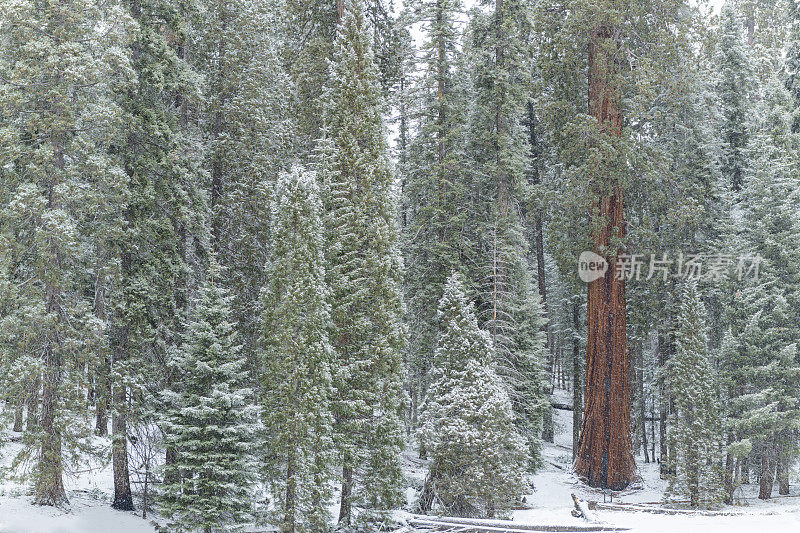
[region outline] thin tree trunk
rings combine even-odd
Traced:
[[[667,435],[667,425],[668,403],[667,392],[663,376],[663,372],[666,364],[666,336],[659,330],[658,343],[658,349],[659,383],[659,461],[660,465],[659,469],[661,479],[666,479],[668,474],[669,466]]]
[[[733,504],[733,494],[735,486],[734,481],[734,457],[729,453],[727,452],[725,462],[725,476],[724,481],[725,495],[725,504]],[[732,433],[729,433],[727,437],[727,444],[729,445],[734,442],[734,437]]]
[[[134,510],[129,473],[127,446],[127,414],[128,408],[127,391],[123,381],[119,380],[113,387],[112,400],[113,404],[112,423],[112,457],[114,484],[114,499],[111,507],[120,510]],[[125,373],[124,367],[130,348],[130,331],[124,317],[116,317],[121,323],[112,325],[112,334],[113,362],[116,373]],[[121,255],[121,268],[123,273],[128,273],[132,271],[131,257],[129,251],[124,251]]]
[[[626,322],[625,283],[614,274],[616,259],[607,255],[612,233],[624,238],[625,232],[622,192],[618,185],[610,189],[610,194],[600,191],[599,215],[604,222],[601,230],[595,236],[595,252],[605,254],[610,261],[607,275],[589,284],[587,310],[587,353],[585,406],[578,455],[575,466],[575,472],[593,486],[621,490],[636,479],[636,467],[631,444]],[[621,131],[620,90],[614,78],[618,68],[610,46],[614,29],[604,25],[599,25],[592,30],[589,47],[589,98],[590,114],[596,118],[602,131],[618,135]]]
[[[13,428],[13,432],[20,432],[23,430],[23,426],[24,402],[24,396],[21,392],[18,396],[17,402],[15,404],[15,410]]]
[[[96,415],[95,431],[98,436],[106,436],[108,433],[108,411],[111,393],[111,386],[109,374],[110,370],[110,362],[108,357],[104,356],[98,369],[97,378]]]
[[[288,452],[287,462],[285,504],[285,512],[284,525],[282,529],[282,533],[295,533],[297,520],[296,511],[296,489],[295,466],[295,450],[290,446]]]
[[[741,461],[740,469],[741,481],[742,484],[750,484],[750,457],[744,457]]]
[[[114,500],[111,507],[120,510],[134,510],[130,481],[128,462],[127,443],[127,399],[126,388],[120,383],[114,387],[113,398],[114,407],[112,418],[112,457],[114,484]]]
[[[580,306],[579,297],[573,297],[572,314],[572,318],[574,331],[573,338],[573,380],[574,384],[573,389],[573,425],[572,458],[574,462],[577,455],[579,444],[580,429],[582,416],[582,396],[581,379],[582,367],[580,353]]]
[[[779,495],[787,495],[790,493],[789,474],[789,458],[785,443],[783,439],[777,451],[777,465],[776,469],[779,486]]]
[[[211,171],[211,177],[212,185],[210,198],[212,214],[212,249],[219,252],[223,220],[219,208],[223,195],[223,175],[225,171],[223,164],[223,155],[222,150],[218,143],[223,136],[225,127],[224,116],[227,99],[227,83],[226,76],[227,60],[226,55],[227,49],[226,34],[228,22],[225,4],[227,0],[218,0],[218,18],[220,25],[219,39],[217,43],[217,58],[216,63],[217,87],[212,87],[217,96],[213,113],[212,138],[214,142],[214,152],[212,156]]]
[[[545,408],[543,416],[542,439],[544,442],[553,443],[554,441],[554,419],[553,408],[548,404]]]
[[[30,378],[26,394],[26,406],[27,410],[26,429],[28,432],[32,432],[36,430],[39,421],[38,418],[38,409],[40,400],[41,384],[40,374],[37,372]]]
[[[95,431],[97,435],[103,436],[107,435],[108,429],[108,414],[107,410],[110,397],[110,363],[107,355],[102,353],[100,362],[95,371],[95,395],[96,417]],[[96,284],[94,308],[96,317],[103,322],[106,322],[105,296],[105,279],[102,266],[98,266],[98,271]]]
[[[651,416],[652,420],[651,425],[650,432],[651,457],[654,462],[656,461],[656,452],[655,445],[656,441],[655,430],[655,419],[656,415],[655,408],[655,400],[654,397],[651,401]]]
[[[496,177],[497,195],[497,211],[495,218],[493,231],[492,268],[492,316],[491,329],[493,342],[497,347],[498,323],[502,287],[501,279],[504,275],[501,255],[499,247],[498,232],[507,219],[509,210],[509,178],[508,173],[501,160],[501,149],[496,149],[498,168]],[[496,32],[495,63],[497,68],[501,68],[505,63],[504,59],[503,34],[503,0],[495,0],[495,18]],[[501,97],[495,100],[495,127],[497,138],[499,139],[507,132],[508,119],[505,115]]]
[[[775,449],[776,445],[774,435],[765,441],[762,452],[761,461],[761,469],[760,482],[759,499],[765,500],[770,499],[774,483],[774,475],[776,463],[775,458]]]
[[[641,439],[643,452],[645,463],[649,463],[650,459],[648,453],[648,442],[646,418],[646,401],[644,383],[644,348],[640,345],[637,351],[637,359],[636,366],[638,398],[639,411],[641,423]]]
[[[147,518],[148,501],[148,497],[149,465],[149,457],[145,463],[145,471],[143,488],[142,505],[142,518],[145,519]]]
[[[169,465],[174,464],[177,459],[177,452],[173,446],[167,446],[165,452],[165,465]],[[169,484],[174,483],[178,481],[178,472],[173,472],[173,468],[168,470],[169,473],[165,472],[164,477],[164,482]]]
[[[342,469],[342,483],[340,509],[338,522],[340,526],[346,526],[350,524],[351,520],[351,502],[353,483],[353,468],[349,463],[349,459],[346,459]]]
[[[690,505],[693,509],[699,507],[700,501],[699,471],[698,467],[699,463],[699,459],[697,451],[693,446],[689,446],[685,457],[687,474],[687,481],[690,497]]]
[[[183,268],[173,287],[176,309],[178,318],[175,322],[176,339],[181,339],[185,332],[184,319],[188,316],[189,296],[189,283],[187,270]],[[176,219],[174,222],[176,235],[178,236],[177,247],[179,256],[183,261],[187,261],[188,249],[188,231],[184,220]],[[174,464],[178,457],[178,452],[173,446],[167,446],[165,450],[165,465]],[[165,483],[177,483],[181,474],[174,469],[169,469],[164,478]],[[166,377],[165,382],[165,388],[171,387],[176,378],[165,368]]]

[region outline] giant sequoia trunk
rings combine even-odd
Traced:
[[[616,181],[610,187],[598,185],[598,214],[601,219],[601,228],[594,235],[594,251],[607,257],[610,266],[605,276],[589,284],[588,293],[586,382],[585,405],[575,472],[593,486],[620,490],[629,485],[637,474],[632,451],[626,337],[625,283],[615,275],[615,250],[609,249],[612,235],[625,236],[622,190]],[[616,78],[617,68],[612,45],[613,28],[600,24],[593,29],[589,45],[589,111],[597,120],[601,132],[619,135],[621,131],[620,89]]]

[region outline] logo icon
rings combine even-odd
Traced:
[[[608,269],[608,263],[602,256],[590,251],[583,251],[578,258],[578,274],[581,280],[587,283],[592,282],[603,277]]]

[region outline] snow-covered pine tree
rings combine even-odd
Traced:
[[[787,462],[791,463],[797,455],[796,437],[790,429],[798,420],[798,403],[800,396],[791,385],[800,370],[799,362],[785,354],[800,338],[792,324],[797,324],[800,295],[800,256],[796,244],[800,238],[797,215],[800,200],[794,193],[797,189],[797,137],[791,131],[793,101],[782,84],[772,78],[765,88],[763,97],[757,105],[752,124],[752,170],[742,192],[743,215],[738,226],[742,255],[763,260],[757,276],[745,270],[751,265],[744,265],[743,280],[737,280],[737,290],[741,292],[737,313],[732,316],[734,333],[738,331],[743,353],[743,362],[733,374],[738,380],[738,392],[731,403],[737,409],[740,438],[750,437],[754,445],[753,459],[761,462],[760,497],[766,499],[770,497],[776,472],[780,469],[782,478]]]
[[[789,331],[787,316],[790,311],[784,298],[766,292],[766,286],[745,289],[743,305],[752,310],[750,319],[739,337],[745,362],[734,374],[737,379],[738,394],[731,400],[733,411],[737,416],[730,422],[742,438],[749,439],[753,445],[753,451],[748,460],[759,464],[759,499],[770,499],[780,456],[791,449],[791,441],[787,440],[800,419],[800,403],[796,386],[800,373],[796,358],[796,345],[788,343],[787,335]]]
[[[800,4],[793,0],[788,3],[788,9],[786,13],[788,26],[787,37],[787,42],[783,67],[784,83],[791,96],[793,101],[792,112],[792,133],[800,133]]]
[[[740,415],[731,399],[735,398],[739,391],[736,376],[737,369],[744,364],[743,352],[738,339],[729,327],[722,336],[721,343],[715,354],[720,390],[719,395],[724,436],[726,440],[726,448],[724,480],[725,498],[724,503],[731,504],[736,490],[740,485],[740,479],[739,475],[741,463],[749,454],[753,444],[746,435],[742,434],[736,422]]]
[[[402,319],[404,309],[401,290],[402,264],[398,251],[396,195],[381,114],[384,108],[362,0],[345,0],[344,15],[338,29],[329,87],[325,92],[326,124],[331,137],[322,142],[323,156],[322,180],[330,188],[326,195],[327,277],[331,292],[334,348],[333,383],[338,392],[332,406],[336,420],[335,435],[341,459],[343,483],[339,522],[343,525],[353,524],[353,506],[361,507],[360,519],[382,521],[389,511],[401,502],[402,474],[399,461],[402,446],[404,325]]]
[[[505,386],[495,371],[494,350],[490,335],[478,327],[474,306],[467,300],[461,275],[454,273],[447,280],[437,313],[440,329],[431,375],[432,381],[424,406],[420,431],[427,445],[431,463],[420,503],[423,510],[430,511],[436,502],[442,507],[438,510],[444,514],[459,516],[493,516],[507,512],[521,494],[528,458],[525,439],[517,432],[511,401]]]
[[[545,415],[553,409],[548,396],[550,381],[549,368],[546,367],[546,334],[543,326],[547,323],[544,313],[541,298],[527,273],[523,273],[518,286],[527,288],[522,290],[514,310],[520,318],[517,323],[517,341],[516,346],[517,354],[515,366],[515,393],[511,396],[517,430],[525,439],[528,447],[529,471],[534,471],[542,465],[541,450]]]
[[[529,438],[531,451],[537,450],[539,437],[527,429],[541,424],[542,412],[550,406],[542,401],[544,390],[533,396],[528,381],[541,378],[541,374],[529,375],[529,356],[533,353],[544,355],[544,350],[527,351],[525,345],[532,340],[523,334],[523,324],[542,319],[540,299],[531,300],[532,270],[529,260],[530,243],[526,240],[520,205],[529,198],[526,170],[530,162],[530,146],[521,120],[527,115],[528,94],[523,88],[530,86],[532,58],[526,42],[531,23],[529,6],[521,0],[494,1],[494,12],[476,14],[471,23],[467,48],[470,55],[475,93],[469,123],[467,144],[471,167],[464,171],[467,193],[464,202],[471,215],[464,231],[474,237],[466,246],[470,247],[462,261],[469,265],[468,280],[478,296],[476,303],[479,322],[491,334],[500,373],[508,386],[519,429]]]
[[[717,386],[714,370],[707,344],[706,311],[694,280],[687,280],[683,287],[681,304],[675,335],[675,352],[666,365],[668,386],[675,405],[669,433],[670,443],[673,451],[670,457],[673,462],[668,494],[688,497],[692,507],[708,507],[718,505],[724,497],[720,464],[719,443],[721,430]]]
[[[328,509],[332,468],[331,439],[333,421],[329,407],[331,396],[330,366],[332,351],[328,336],[330,318],[323,252],[322,206],[315,174],[295,166],[290,173],[280,173],[272,206],[271,234],[273,258],[267,268],[267,285],[264,290],[262,315],[263,343],[262,373],[264,390],[263,411],[267,450],[267,471],[272,484],[278,522],[282,531],[294,533],[326,531],[331,518]]]
[[[414,115],[417,120],[415,134],[409,144],[403,200],[408,204],[404,241],[405,260],[408,266],[405,278],[409,332],[409,367],[412,402],[412,425],[416,423],[417,410],[428,385],[428,372],[432,363],[437,333],[435,315],[442,288],[451,271],[459,270],[464,244],[463,228],[466,212],[463,208],[464,192],[462,174],[464,160],[463,125],[466,120],[466,96],[455,72],[459,54],[457,20],[462,7],[460,0],[418,0],[407,5],[411,12],[410,23],[419,22],[427,35],[421,50],[423,55],[422,74],[413,87],[413,100],[416,104]]]
[[[715,62],[719,77],[717,90],[719,95],[722,115],[722,152],[720,158],[720,172],[727,178],[732,191],[737,192],[743,187],[745,176],[748,171],[747,148],[748,142],[747,121],[750,111],[750,93],[753,88],[753,71],[748,50],[743,39],[742,23],[734,3],[729,0],[723,5],[720,17],[719,39],[715,53]]]
[[[280,37],[286,0],[203,0],[203,24],[196,28],[198,44],[191,56],[196,69],[206,79],[205,95],[200,112],[206,118],[200,121],[206,142],[205,165],[210,178],[209,195],[211,206],[210,226],[212,230],[214,251],[225,269],[223,283],[231,292],[233,314],[245,353],[254,356],[261,333],[258,309],[261,289],[266,283],[264,266],[269,258],[270,195],[279,171],[288,169],[294,155],[296,133],[288,103],[294,91],[290,90],[290,80],[279,57]],[[250,361],[251,368],[256,368],[258,361]]]
[[[195,315],[184,334],[182,346],[172,354],[170,365],[180,381],[180,388],[163,392],[166,411],[163,424],[166,434],[166,444],[175,450],[176,459],[164,466],[164,481],[160,495],[160,509],[171,521],[169,526],[177,531],[231,531],[240,529],[252,519],[252,488],[255,476],[253,447],[258,426],[258,410],[254,403],[252,391],[243,385],[245,359],[236,338],[235,325],[230,322],[230,298],[219,284],[219,268],[212,257],[209,275],[202,288],[194,309]]]
[[[197,249],[204,256],[208,247],[207,208],[201,185],[205,175],[200,166],[202,155],[199,133],[187,118],[200,99],[201,81],[187,60],[192,18],[197,15],[194,8],[176,10],[171,0],[126,0],[138,28],[129,47],[136,76],[136,85],[118,94],[118,100],[126,113],[125,139],[114,148],[121,156],[127,176],[128,195],[121,207],[124,230],[113,246],[119,266],[117,277],[108,282],[108,307],[112,325],[109,338],[112,357],[97,369],[99,388],[97,424],[99,433],[105,433],[107,422],[102,406],[111,392],[114,481],[114,508],[130,510],[133,506],[127,445],[128,425],[140,422],[130,415],[148,416],[159,406],[143,401],[164,388],[173,377],[165,366],[166,354],[180,343],[180,335],[185,325],[195,277]]]
[[[0,253],[8,262],[8,279],[17,286],[14,305],[19,326],[26,332],[12,358],[4,359],[4,378],[13,391],[26,391],[29,421],[22,458],[33,452],[33,490],[36,503],[55,506],[66,502],[62,473],[78,455],[75,449],[91,432],[86,396],[74,392],[86,386],[86,365],[97,366],[96,355],[103,352],[98,337],[105,333],[107,323],[93,314],[90,295],[97,288],[91,274],[101,262],[114,266],[108,255],[108,243],[118,237],[120,200],[127,193],[120,159],[109,147],[120,140],[123,113],[113,99],[116,91],[129,87],[133,76],[126,47],[132,25],[129,17],[116,1],[74,0],[46,4],[25,0],[0,2],[2,33],[0,40],[0,158],[3,186],[0,227],[8,245]]]

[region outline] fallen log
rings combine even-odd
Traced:
[[[413,515],[406,522],[413,527],[437,528],[459,528],[466,533],[520,533],[539,532],[572,533],[615,531],[625,531],[629,528],[624,528],[596,525],[544,525],[515,523],[508,520],[476,519],[449,517],[436,517],[420,515]]]
[[[571,512],[572,516],[584,519],[591,522],[597,521],[597,518],[594,513],[590,510],[592,506],[584,500],[580,500],[573,492],[571,495],[573,502],[575,508]]]
[[[597,509],[609,511],[644,512],[653,514],[676,515],[699,516],[730,516],[742,514],[736,511],[722,511],[691,509],[677,509],[660,506],[658,507],[646,504],[624,503],[611,504],[601,503],[596,504]]]

